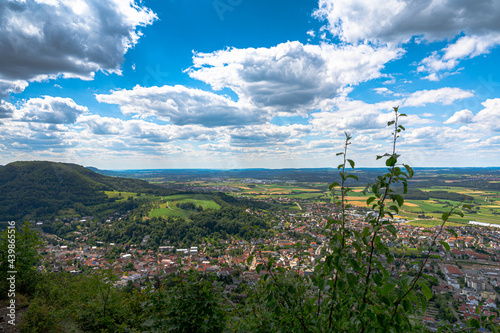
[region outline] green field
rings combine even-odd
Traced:
[[[108,197],[113,198],[121,198],[116,201],[121,201],[126,200],[130,197],[132,197],[135,199],[137,198],[149,200],[151,201],[160,200],[160,196],[151,195],[149,194],[143,193],[139,195],[138,194],[133,192],[113,191],[105,191],[105,193]]]
[[[125,200],[129,197],[137,197],[137,193],[129,192],[111,191],[105,191],[105,193],[108,197],[113,198],[122,198],[118,200]]]
[[[170,216],[181,217],[186,218],[194,212],[187,210],[183,210],[176,206],[177,203],[193,203],[196,207],[200,206],[204,209],[219,209],[220,207],[213,199],[213,195],[195,194],[179,194],[177,195],[162,197],[161,196],[160,201],[154,203],[155,207],[149,212],[149,217]]]

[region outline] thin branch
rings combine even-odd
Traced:
[[[436,245],[436,241],[443,231],[445,224],[452,213],[462,205],[464,201],[462,201],[451,209],[448,215],[444,218],[439,231],[434,237],[425,259],[418,272],[417,276],[415,277],[411,286],[405,293],[405,294],[396,301],[393,313],[391,317],[391,321],[395,317],[398,308],[401,303],[404,299],[415,287],[423,272],[423,270],[432,252],[432,248]]]

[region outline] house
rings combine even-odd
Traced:
[[[460,277],[465,274],[456,266],[452,265],[446,265],[445,268],[445,272],[453,277]]]
[[[449,284],[444,284],[446,285],[432,286],[432,292],[435,294],[441,294],[451,292],[453,292],[454,288]]]
[[[492,299],[488,298],[485,302],[485,305],[491,309],[495,309],[496,311],[497,307],[495,301]]]

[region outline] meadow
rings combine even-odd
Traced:
[[[149,217],[169,216],[173,216],[186,218],[194,212],[190,210],[184,210],[178,207],[177,208],[177,204],[186,203],[193,203],[196,207],[200,206],[204,209],[219,209],[220,205],[215,202],[212,195],[198,194],[179,194],[175,195],[162,197],[161,196],[160,201],[154,202],[154,208],[149,212]]]

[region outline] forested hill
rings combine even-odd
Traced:
[[[24,218],[40,218],[52,216],[62,209],[71,208],[87,207],[113,201],[103,192],[116,190],[134,192],[144,192],[160,194],[167,194],[166,190],[141,180],[106,176],[94,172],[82,166],[74,164],[39,161],[30,161],[28,162],[13,162],[0,168],[0,220],[18,220]]]

